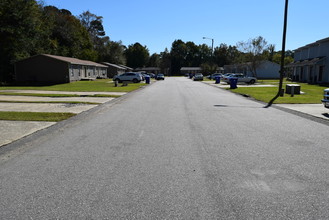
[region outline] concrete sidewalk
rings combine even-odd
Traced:
[[[274,106],[277,106],[282,107],[286,109],[294,110],[295,111],[304,113],[315,117],[327,120],[329,120],[329,109],[324,107],[324,105],[322,104],[274,104]]]

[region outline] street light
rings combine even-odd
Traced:
[[[208,39],[212,40],[212,54],[213,56],[213,51],[214,43],[214,39],[213,38],[203,37],[203,39]]]

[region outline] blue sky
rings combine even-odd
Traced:
[[[222,43],[230,45],[235,45],[239,42],[262,35],[269,44],[274,44],[277,50],[281,50],[283,23],[283,17],[285,0],[91,0],[44,0],[44,5],[51,5],[71,11],[76,16],[87,10],[99,16],[103,16],[103,25],[107,36],[114,41],[121,41],[126,46],[138,42],[147,47],[151,53],[160,53],[166,48],[170,50],[172,42],[178,38],[185,42],[192,41],[197,44],[207,43],[211,47],[211,40],[203,39],[203,37],[214,38],[214,48]],[[289,0],[289,7],[286,49],[293,50],[305,45],[324,38],[329,37],[329,0]]]

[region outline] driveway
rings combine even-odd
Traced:
[[[0,95],[0,101],[11,101],[9,102],[0,102],[0,111],[36,112],[68,112],[78,114],[88,110],[97,106],[97,104],[82,104],[60,103],[22,103],[25,102],[64,102],[69,101],[84,102],[88,102],[101,104],[112,100],[115,98],[107,97],[47,97],[25,96],[20,96]],[[30,135],[39,130],[46,128],[55,124],[54,122],[44,122],[22,121],[10,121],[0,120],[0,146],[8,144],[23,137]],[[108,95],[117,95],[119,96],[127,93],[121,92],[77,92],[55,91],[20,90],[1,90],[1,92],[16,93],[24,93],[47,94],[71,94],[84,96],[101,94]]]

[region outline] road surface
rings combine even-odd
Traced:
[[[158,82],[143,89],[102,105],[0,149],[0,219],[329,219],[329,161],[328,126],[273,108],[263,108],[264,105],[220,89],[184,78],[166,78],[166,80]]]

